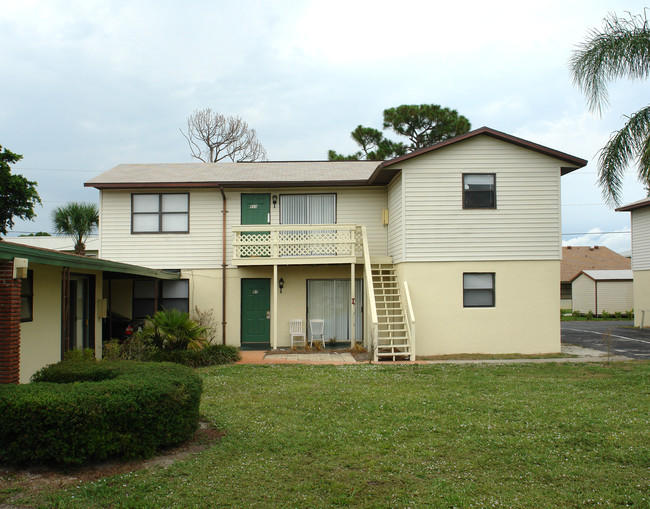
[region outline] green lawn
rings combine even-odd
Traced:
[[[604,505],[650,506],[650,362],[625,364],[578,364],[382,366],[241,365],[200,369],[205,381],[202,414],[211,425],[228,433],[214,446],[169,467],[131,473],[44,495],[44,505],[86,507],[488,507],[578,507]]]

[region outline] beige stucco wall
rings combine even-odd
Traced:
[[[405,263],[397,265],[398,278],[408,281],[416,319],[416,352],[418,356],[459,353],[548,353],[560,351],[560,321],[558,317],[560,261],[549,261],[441,262],[437,263]],[[467,272],[495,272],[495,308],[463,308],[463,274]]]
[[[27,383],[32,375],[41,368],[49,364],[55,363],[61,360],[61,267],[33,264],[28,267],[34,272],[33,299],[33,321],[21,323],[20,374],[20,383]],[[95,318],[95,353],[97,358],[101,358],[101,348],[102,326],[101,319]],[[99,299],[102,294],[102,279],[101,272],[74,271],[78,273],[96,274],[96,287],[95,300]]]
[[[633,292],[635,319],[634,325],[637,327],[650,327],[650,270],[634,270],[633,273],[634,283],[633,288]],[[644,310],[645,312],[645,319],[644,316]]]
[[[289,320],[295,318],[303,319],[306,329],[306,295],[307,279],[349,279],[351,275],[351,265],[312,265],[308,266],[278,266],[278,278],[284,278],[284,288],[282,293],[278,292],[277,326],[279,347],[290,346]],[[222,308],[222,270],[194,270],[182,272],[182,277],[190,280],[190,307],[198,306],[202,311],[213,310],[213,317],[219,321],[217,340],[222,342],[222,328],[221,324]],[[227,343],[236,346],[241,346],[241,278],[273,278],[273,267],[243,267],[235,269],[227,269],[226,284],[227,322],[226,335]],[[356,278],[363,278],[363,265],[355,265]],[[271,283],[271,306],[273,306],[273,287]],[[273,325],[271,321],[271,335],[273,332]],[[356,302],[360,302],[358,295]]]
[[[457,353],[547,353],[560,351],[560,323],[557,310],[560,302],[558,293],[560,261],[495,261],[491,262],[446,262],[404,263],[396,265],[399,278],[408,281],[416,318],[417,356]],[[306,279],[350,279],[350,265],[330,265],[326,266],[290,266],[278,267],[278,278],[283,278],[285,282],[283,293],[278,293],[278,347],[289,346],[288,321],[293,318],[306,319]],[[241,315],[240,317],[241,278],[273,278],[273,267],[251,267],[227,270],[227,343],[240,347]],[[215,318],[221,321],[221,270],[195,270],[183,272],[182,277],[190,279],[190,306],[198,305],[202,310],[213,309]],[[463,308],[463,291],[462,284],[464,272],[495,272],[496,306],[492,308]],[[363,278],[363,264],[355,267],[357,278]],[[221,325],[217,338],[221,342]]]

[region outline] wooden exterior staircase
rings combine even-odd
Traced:
[[[378,326],[375,355],[375,360],[414,360],[415,356],[413,347],[412,330],[413,325],[408,321],[403,298],[393,264],[387,263],[371,265],[372,278],[377,311]],[[405,303],[410,309],[410,301]],[[408,285],[405,289],[408,293]]]

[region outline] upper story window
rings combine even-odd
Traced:
[[[175,193],[173,194],[132,194],[132,233],[189,233],[189,193]]]
[[[492,209],[496,208],[496,174],[463,174],[463,209],[472,209],[477,208]]]
[[[280,224],[336,224],[336,194],[289,194],[280,196]]]
[[[495,273],[463,273],[463,307],[495,307]]]

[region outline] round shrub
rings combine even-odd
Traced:
[[[197,428],[202,380],[188,367],[167,363],[113,362],[63,362],[44,368],[37,373],[30,384],[0,386],[0,462],[77,464],[90,460],[100,460],[112,457],[132,458],[150,456],[159,447],[172,445],[189,439]]]

